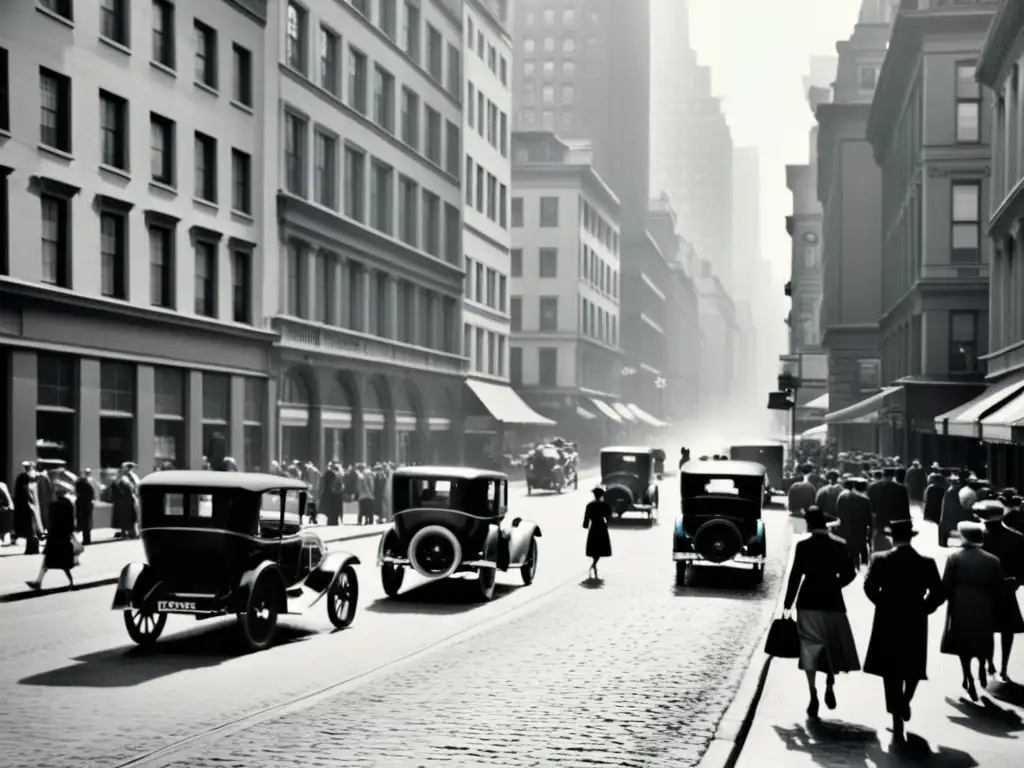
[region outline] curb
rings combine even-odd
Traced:
[[[73,590],[65,586],[44,588],[39,590],[23,589],[0,594],[0,603],[12,603],[57,594],[106,586],[117,585],[119,575],[98,576],[76,582]],[[376,531],[371,533],[363,533],[345,534],[335,537],[321,537],[326,544],[364,539],[380,535],[383,531]]]
[[[764,655],[764,662],[758,663],[752,659],[742,677],[736,695],[717,726],[714,737],[698,764],[697,768],[734,768],[739,759],[755,717],[760,700],[763,693],[773,658],[763,653],[764,644],[771,627],[771,620],[759,635],[754,646],[754,653]],[[785,598],[785,591],[793,565],[797,533],[793,533],[786,566],[783,572],[778,597],[771,615],[773,620]]]

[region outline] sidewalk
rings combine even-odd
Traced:
[[[905,746],[892,746],[891,720],[885,710],[882,679],[861,673],[840,676],[836,682],[837,708],[833,712],[822,706],[820,723],[810,724],[805,715],[808,698],[804,675],[798,668],[796,660],[772,660],[752,725],[735,767],[751,768],[816,766],[820,767],[933,765],[949,768],[1021,766],[1023,753],[1018,740],[1024,729],[1024,685],[991,681],[978,704],[971,703],[962,690],[959,660],[938,652],[946,608],[942,605],[929,622],[928,681],[921,683],[912,705],[912,720],[906,724],[907,742]],[[863,591],[863,574],[843,593],[862,664],[870,636],[873,608]],[[935,526],[918,518],[915,546],[921,553],[935,558],[941,574],[948,552],[937,547]],[[1012,679],[1024,682],[1024,642],[1017,641],[1009,671]],[[996,638],[998,667],[999,642]]]

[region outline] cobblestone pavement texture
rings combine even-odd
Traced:
[[[304,766],[475,766],[554,766],[679,767],[698,764],[734,695],[756,642],[772,611],[791,538],[788,516],[778,511],[769,524],[771,565],[765,584],[755,588],[743,584],[739,573],[710,572],[688,587],[674,589],[668,526],[612,531],[614,555],[601,569],[604,583],[572,582],[531,612],[302,710],[256,725],[162,765],[177,768],[284,768]]]
[[[809,722],[804,714],[809,698],[803,674],[792,660],[773,660],[758,709],[737,768],[803,768],[858,768],[926,766],[941,768],[1003,768],[1019,768],[1024,762],[1020,739],[1024,733],[1024,686],[992,680],[980,703],[974,704],[963,694],[959,661],[938,651],[946,612],[945,605],[930,618],[928,681],[922,683],[915,696],[905,745],[892,745],[891,718],[886,714],[881,678],[861,673],[841,676],[836,682],[837,708],[832,712],[823,707],[819,724]],[[862,663],[869,642],[873,608],[863,592],[862,576],[844,594]],[[938,548],[936,526],[918,518],[915,545],[921,552],[936,559],[941,570],[951,549]],[[1024,648],[1017,647],[1009,669],[1011,679],[1024,681]]]
[[[321,603],[304,616],[284,618],[278,645],[262,653],[242,655],[232,618],[200,622],[172,616],[164,635],[152,651],[135,648],[126,635],[121,615],[110,610],[114,587],[67,592],[0,606],[0,698],[10,703],[0,711],[0,764],[7,768],[110,767],[215,726],[371,671],[505,613],[585,572],[581,518],[588,493],[525,497],[525,488],[514,500],[514,513],[537,520],[543,527],[540,566],[534,586],[517,590],[518,574],[499,577],[503,596],[487,605],[476,606],[450,585],[431,585],[420,591],[416,576],[408,578],[409,597],[397,602],[385,601],[375,563],[378,537],[342,543],[335,547],[353,552],[362,560],[360,608],[352,628],[334,633]],[[658,555],[665,556],[668,544],[663,541]],[[96,551],[118,547],[107,543]]]

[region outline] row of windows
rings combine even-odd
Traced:
[[[505,314],[507,310],[507,277],[495,270],[467,256],[464,260],[466,276],[464,298]]]
[[[570,130],[574,128],[575,122],[575,114],[572,109],[563,109],[557,110],[557,121],[556,117],[556,111],[552,109],[541,110],[539,123],[537,110],[532,109],[522,109],[517,112],[517,127],[521,130],[535,130],[538,126],[544,131],[556,131],[556,125],[564,130]]]
[[[541,196],[539,201],[538,226],[544,228],[555,228],[559,226],[559,197]],[[511,211],[512,227],[519,228],[526,226],[524,212],[524,201],[522,197],[513,197],[511,203]]]
[[[350,5],[358,11],[371,23],[375,23],[386,36],[398,45],[415,65],[425,70],[430,77],[457,99],[461,92],[461,54],[457,45],[447,44],[447,71],[444,64],[445,44],[441,32],[429,23],[424,24],[421,19],[419,3],[414,0],[404,0],[400,30],[398,0],[376,0],[377,19],[373,18],[373,0],[349,0]],[[306,77],[310,77],[311,34],[308,11],[305,6],[295,0],[289,0],[285,44],[285,61],[290,68]],[[333,95],[341,99],[340,85],[341,77],[339,57],[341,34],[322,23],[319,38],[320,86]],[[426,61],[421,61],[424,25],[426,29]],[[350,50],[365,60],[365,54],[350,45]]]
[[[472,370],[481,373],[502,377],[506,376],[505,365],[506,348],[508,340],[505,335],[480,328],[467,323],[463,327],[463,355],[469,358]]]
[[[558,90],[553,84],[544,84],[541,88],[541,104],[548,107],[561,106],[572,106],[575,101],[575,87],[571,84],[562,84]],[[522,104],[528,107],[534,107],[537,103],[537,92],[533,83],[524,83],[522,87]],[[556,94],[559,98],[556,103]]]
[[[581,197],[581,223],[585,231],[594,236],[614,254],[619,254],[619,236],[613,225],[604,218],[597,210]]]
[[[958,62],[956,69],[956,141],[960,143],[977,143],[981,141],[981,105],[982,97],[981,86],[975,78],[976,62]]]
[[[523,376],[523,347],[511,346],[509,357],[509,376],[510,382],[513,386],[530,385],[538,385],[544,387],[558,387],[558,347],[541,347],[537,349],[538,361],[538,378],[536,382],[525,382]]]
[[[220,233],[203,230],[194,236],[194,311],[196,315],[214,318],[230,317],[236,323],[253,323],[252,300],[252,254],[248,249],[230,248],[230,275],[222,275]],[[132,300],[129,277],[132,261],[130,249],[132,222],[138,218],[114,202],[101,204],[98,216],[101,294],[108,298],[125,301]],[[74,288],[73,251],[71,232],[73,198],[43,193],[41,197],[41,282],[69,290]],[[178,310],[177,285],[177,226],[171,220],[148,221],[149,305]],[[230,312],[221,312],[219,286],[222,279],[231,279],[232,295]],[[0,217],[6,219],[7,211],[2,211]]]
[[[561,12],[561,24],[567,26],[575,23],[575,9],[571,8],[564,8]],[[553,9],[547,9],[542,12],[541,16],[545,26],[553,26],[556,22],[556,11]],[[537,14],[533,11],[527,11],[524,18],[526,26],[531,27],[537,25]]]
[[[285,188],[290,194],[311,199],[318,204],[335,211],[341,210],[345,216],[435,257],[457,265],[461,251],[461,212],[457,207],[443,202],[438,194],[420,187],[413,179],[395,171],[391,165],[346,142],[323,126],[311,127],[308,119],[286,110],[285,119]],[[312,191],[308,179],[311,168],[313,178]],[[313,143],[312,154],[309,148],[311,135]]]
[[[481,60],[486,62],[490,70],[500,81],[503,86],[508,86],[508,62],[503,55],[498,54],[496,46],[485,38],[484,31],[476,29],[472,18],[468,18],[466,29],[466,48],[475,53]]]
[[[567,36],[561,39],[560,46],[561,53],[570,55],[576,53],[577,49],[575,37]],[[541,41],[540,50],[545,53],[554,53],[556,49],[556,39],[552,36],[544,36]],[[537,40],[533,38],[524,38],[522,49],[526,55],[535,54],[538,50]],[[588,36],[585,40],[585,50],[588,55],[598,51],[598,38]]]
[[[512,296],[510,300],[510,312],[511,330],[515,332],[524,331],[557,332],[559,328],[558,318],[559,302],[559,296],[540,296],[538,302],[538,322],[535,328],[524,328],[523,321],[523,296]]]
[[[610,298],[618,300],[619,296],[619,275],[598,253],[585,244],[581,244],[579,270],[580,277],[592,287]]]
[[[473,208],[504,229],[508,229],[508,191],[506,185],[498,181],[497,177],[486,170],[467,155],[465,163],[466,169],[464,184],[466,206]]]
[[[484,93],[476,89],[473,83],[467,83],[467,90],[465,106],[467,123],[470,128],[475,128],[480,136],[486,139],[504,157],[508,157],[509,131],[507,114],[489,99],[486,98]]]
[[[615,346],[618,342],[618,336],[617,317],[585,298],[579,297],[578,307],[581,327],[583,335],[598,339],[603,342]]]
[[[394,278],[391,274],[352,259],[298,242],[291,242],[286,250],[286,313],[292,316],[414,345],[454,353],[456,340],[452,332],[457,310],[457,300],[420,287],[409,280]]]
[[[560,76],[566,78],[574,78],[576,74],[576,62],[572,59],[562,59],[560,67]],[[554,59],[543,59],[541,63],[540,73],[545,77],[554,77],[556,73],[556,63]],[[523,73],[524,77],[534,77],[538,74],[537,69],[537,62],[531,59],[523,62]],[[533,88],[534,86],[531,82],[529,87]]]

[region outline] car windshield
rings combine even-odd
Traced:
[[[729,496],[760,501],[763,490],[764,479],[759,476],[721,476],[686,474],[681,477],[681,493],[683,499],[704,496]]]
[[[502,513],[507,500],[503,497],[501,481],[495,479],[433,478],[415,478],[397,477],[391,482],[395,513],[414,508],[428,508],[456,510],[479,516],[497,516]]]
[[[601,470],[603,476],[621,473],[629,473],[639,477],[645,474],[649,456],[645,454],[611,453],[602,453],[601,458]]]

